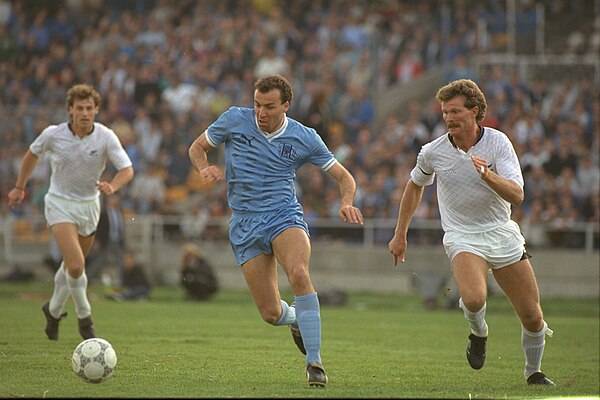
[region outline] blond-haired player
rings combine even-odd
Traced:
[[[413,215],[422,198],[424,186],[432,184],[437,175],[437,193],[442,226],[444,231],[443,245],[449,258],[460,296],[459,305],[469,323],[471,333],[466,357],[472,369],[482,369],[485,360],[488,329],[486,321],[487,275],[489,268],[512,304],[521,322],[521,342],[525,357],[524,377],[529,384],[555,386],[540,370],[546,335],[552,333],[543,317],[536,279],[525,248],[525,241],[516,222],[511,219],[511,204],[518,205],[524,200],[523,179],[517,155],[507,136],[498,130],[480,126],[487,108],[484,94],[472,80],[461,79],[443,86],[436,94],[449,132],[422,147],[401,201],[395,234],[388,245],[396,266],[399,259],[404,263],[407,246],[407,231]]]
[[[131,161],[114,132],[102,124],[93,121],[99,110],[101,98],[94,88],[86,84],[77,84],[67,91],[67,109],[70,121],[47,127],[31,144],[23,159],[15,187],[9,192],[8,203],[11,208],[19,205],[25,197],[26,185],[40,157],[48,156],[51,167],[50,187],[45,198],[45,219],[60,250],[63,260],[54,277],[54,289],[51,299],[41,307],[47,320],[45,331],[50,340],[58,340],[59,321],[67,315],[62,311],[69,296],[73,299],[78,320],[79,333],[85,339],[95,337],[91,315],[91,307],[87,297],[87,277],[85,273],[85,258],[93,243],[100,213],[100,194],[108,196],[116,192],[133,178],[134,174]],[[109,159],[118,171],[110,181],[99,181]]]

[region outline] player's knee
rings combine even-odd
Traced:
[[[269,324],[274,325],[279,319],[281,315],[281,309],[277,307],[264,307],[259,310],[261,315],[262,319]]]
[[[532,311],[520,314],[521,323],[528,331],[533,332],[538,332],[542,329],[544,325],[542,313],[533,309]]]
[[[83,275],[84,271],[84,265],[70,266],[65,265],[67,272],[69,276],[76,279]]]
[[[311,284],[310,277],[307,269],[302,266],[297,266],[299,267],[292,268],[289,274],[288,273],[288,278],[290,285],[293,289],[301,289]]]
[[[463,296],[462,301],[465,307],[470,311],[474,313],[479,311],[483,308],[486,303],[485,297],[481,296],[467,296],[469,297],[464,297]]]

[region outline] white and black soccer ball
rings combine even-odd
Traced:
[[[115,370],[117,362],[117,355],[111,344],[106,340],[99,338],[93,338],[82,341],[76,348],[72,356],[72,368],[76,375],[86,382],[91,383],[99,383],[103,382],[112,376]]]

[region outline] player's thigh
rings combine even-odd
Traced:
[[[51,226],[51,231],[62,256],[66,266],[69,267],[83,268],[84,264],[84,254],[80,245],[79,238],[78,229],[76,225],[72,223],[68,223],[58,223]]]
[[[451,263],[452,267],[452,272],[459,292],[465,304],[472,311],[476,311],[471,308],[481,308],[487,296],[487,282],[488,264],[482,257],[472,253],[466,252],[459,252],[453,259]]]
[[[272,242],[272,246],[275,256],[284,269],[298,265],[307,269],[311,253],[311,245],[307,234],[301,227],[291,227],[284,230],[275,237]]]
[[[89,253],[90,251],[93,246],[95,235],[96,234],[94,234],[87,236],[83,236],[79,235],[78,238],[80,246],[85,258]]]
[[[260,310],[266,309],[275,306],[280,307],[280,297],[278,285],[277,268],[276,261],[273,254],[269,254],[261,253],[246,262],[241,266],[247,285],[255,303]]]
[[[296,227],[292,227],[284,230],[273,240],[272,244],[274,253],[285,272],[293,292],[298,296],[309,294],[314,292],[309,273],[309,261],[311,253],[311,245],[307,234],[302,228]]]
[[[493,270],[494,276],[498,284],[504,292],[512,304],[523,325],[528,329],[534,331],[541,329],[543,316],[539,302],[539,291],[535,276],[529,260],[525,259],[505,267]]]

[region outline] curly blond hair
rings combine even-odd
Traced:
[[[478,113],[476,117],[476,122],[481,122],[485,116],[487,108],[487,104],[485,96],[476,83],[468,79],[460,79],[449,83],[438,90],[435,98],[441,103],[447,102],[458,96],[462,96],[464,99],[464,105],[467,109],[471,109],[474,107],[478,107]]]
[[[101,103],[101,97],[99,93],[91,86],[87,84],[76,84],[69,89],[67,93],[66,104],[67,102],[67,109],[74,105],[75,100],[83,100],[92,97],[93,100],[96,107],[99,107]]]

